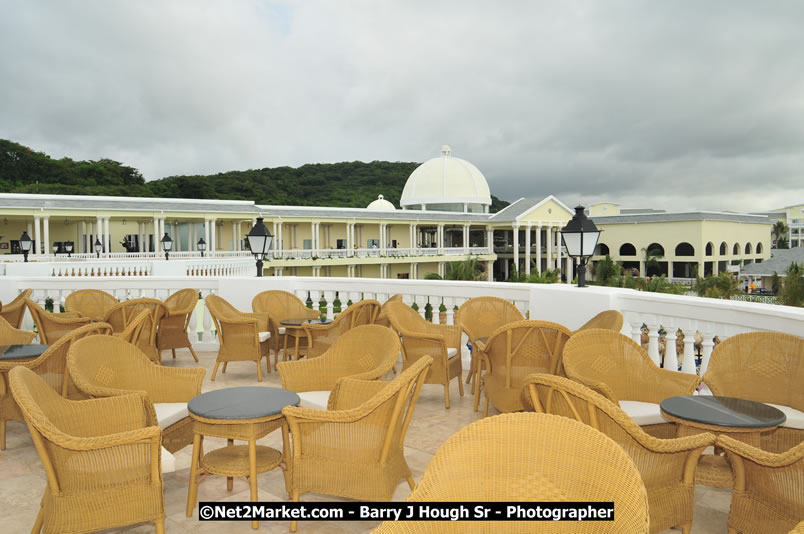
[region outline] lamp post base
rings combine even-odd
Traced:
[[[587,287],[586,282],[586,261],[580,261],[578,267],[578,287]]]
[[[256,261],[257,271],[257,277],[263,277],[263,262],[260,258]]]

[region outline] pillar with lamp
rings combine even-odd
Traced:
[[[71,256],[72,251],[73,253],[74,244],[72,241],[68,241],[64,243],[64,248],[67,253],[69,259]]]
[[[594,253],[601,232],[596,226],[592,220],[587,217],[583,206],[577,206],[575,209],[576,213],[573,217],[562,230],[562,241],[566,249],[569,256],[578,260],[578,287],[586,287],[586,265],[589,259]],[[569,278],[573,273],[566,273]]]
[[[165,253],[165,259],[169,261],[169,253],[172,249],[173,241],[166,232],[161,240],[163,249]]]
[[[96,252],[97,258],[100,258],[100,253],[101,253],[103,249],[103,245],[99,239],[100,238],[96,238],[96,240],[94,244],[94,247]]]
[[[28,255],[32,248],[33,243],[27,232],[28,231],[23,231],[19,244],[21,249],[24,256],[24,262],[28,262]]]
[[[263,260],[270,249],[273,236],[263,222],[263,217],[258,217],[255,224],[249,232],[247,236],[249,247],[256,260],[257,272],[258,277],[263,277]]]
[[[207,245],[203,238],[203,237],[198,240],[197,245],[197,249],[200,251],[202,259],[204,257],[204,253],[206,249]]]

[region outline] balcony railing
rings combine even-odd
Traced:
[[[25,263],[0,264],[0,275],[11,276],[70,277],[100,277],[165,276],[246,276],[254,272],[255,264],[252,258],[199,258],[193,259],[181,259],[173,258],[169,261],[141,260],[113,260],[95,259],[82,261],[44,262],[40,261]]]
[[[619,310],[625,318],[623,333],[640,342],[643,325],[648,329],[648,352],[656,364],[660,362],[659,344],[660,330],[666,331],[664,366],[669,369],[678,369],[695,374],[694,343],[696,331],[703,336],[700,374],[706,371],[716,335],[722,340],[738,333],[762,330],[772,330],[804,337],[804,309],[775,305],[652,293],[617,288],[591,287],[581,289],[563,284],[529,284],[349,278],[265,277],[211,277],[163,276],[88,278],[27,277],[8,276],[0,286],[0,300],[8,301],[25,288],[33,288],[32,298],[42,305],[50,297],[57,305],[76,289],[95,288],[110,292],[120,299],[151,297],[163,299],[178,289],[189,287],[199,290],[202,297],[212,293],[222,296],[240,309],[248,310],[255,295],[263,290],[278,289],[292,292],[304,300],[310,299],[315,310],[324,302],[321,314],[333,317],[336,297],[343,307],[362,298],[373,298],[383,302],[393,294],[401,293],[406,304],[416,304],[422,317],[428,302],[436,312],[441,304],[445,306],[447,323],[454,323],[454,309],[471,297],[492,295],[511,301],[532,319],[550,320],[574,329],[597,313],[607,309]],[[199,349],[214,350],[215,339],[211,320],[200,299],[191,324],[199,339]],[[679,355],[676,350],[676,334],[679,329],[684,333],[684,349]],[[32,329],[30,317],[26,314],[27,328]],[[432,321],[437,322],[439,314],[434,312]]]

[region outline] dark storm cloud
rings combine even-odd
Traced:
[[[799,2],[612,2],[150,2],[0,2],[0,80],[0,135],[61,157],[117,159],[142,170],[146,178],[325,161],[364,160],[421,161],[436,156],[441,145],[449,142],[456,156],[473,161],[486,175],[494,193],[508,199],[554,193],[567,203],[612,200],[626,205],[674,209],[760,210],[801,201],[804,137],[804,32],[800,31],[804,5]]]

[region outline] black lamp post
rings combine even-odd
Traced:
[[[270,248],[273,236],[263,222],[263,217],[258,217],[255,224],[249,232],[247,236],[249,247],[256,260],[257,272],[258,277],[263,277],[263,261],[267,252]]]
[[[94,245],[96,252],[97,258],[100,258],[100,254],[103,249],[103,245],[99,239],[97,237]]]
[[[201,253],[201,257],[204,257],[204,253],[206,249],[206,243],[202,236],[197,243],[197,247],[198,249]]]
[[[67,241],[64,246],[65,250],[68,254],[68,258],[70,258],[74,247],[74,245],[72,241]]]
[[[591,219],[587,218],[584,207],[577,205],[575,214],[573,217],[562,230],[562,241],[570,257],[579,259],[578,272],[578,287],[586,287],[585,278],[588,259],[593,255],[599,239],[600,231]],[[571,277],[571,272],[566,274]]]
[[[165,259],[168,260],[169,258],[169,253],[172,248],[173,241],[166,232],[161,241],[165,254]]]
[[[54,242],[52,249],[53,249],[53,254],[55,257],[58,253],[60,249],[60,248],[57,242]]]
[[[27,233],[27,231],[24,231],[20,239],[20,246],[22,250],[24,257],[24,262],[28,262],[28,255],[31,250],[33,243],[31,239]]]

